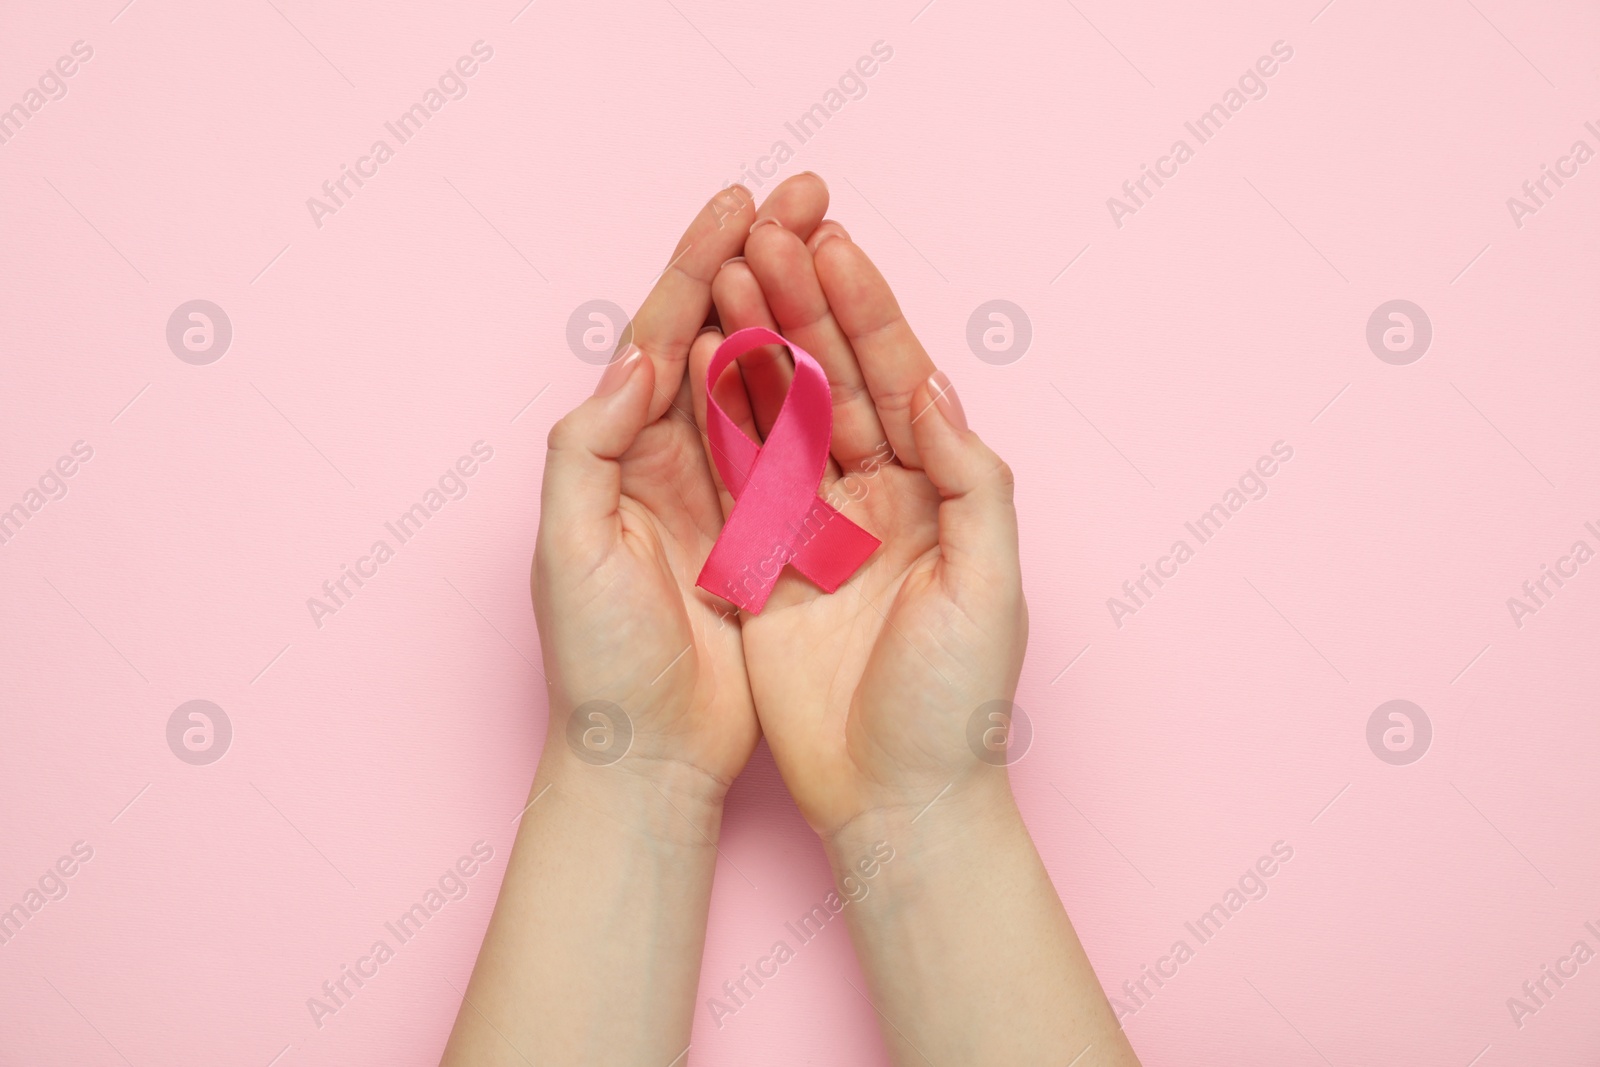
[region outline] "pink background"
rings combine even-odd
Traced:
[[[1600,521],[1596,276],[1600,162],[1591,162],[1518,227],[1505,202],[1600,121],[1594,6],[1490,0],[991,5],[953,0],[787,6],[696,0],[314,4],[303,0],[99,0],[0,12],[0,107],[19,100],[80,39],[94,55],[0,152],[0,509],[16,504],[79,439],[95,454],[0,552],[0,909],[17,902],[79,840],[95,854],[0,952],[0,1063],[426,1065],[440,1052],[491,908],[545,727],[527,582],[546,430],[597,378],[564,340],[568,315],[593,298],[635,309],[695,206],[781,140],[832,184],[834,214],[883,266],[926,345],[958,385],[973,424],[1017,469],[1033,636],[1019,697],[1038,733],[1013,777],[1033,833],[1108,990],[1140,975],[1277,840],[1295,858],[1124,1025],[1147,1064],[1581,1064],[1600,1054],[1600,962],[1590,962],[1519,1028],[1505,1002],[1600,922],[1598,563],[1590,563],[1519,629],[1505,602]],[[844,929],[832,926],[719,1029],[702,1002],[826,893],[829,873],[762,749],[729,800],[691,1061],[708,1065],[884,1062]],[[485,871],[319,1030],[305,1004],[481,838],[496,850]],[[480,439],[495,457],[320,630],[305,604]],[[1295,458],[1136,614],[1115,625],[1106,603],[1280,439]],[[335,215],[315,226],[305,204],[481,38],[494,58]],[[1425,308],[1435,336],[1421,361],[1394,367],[1367,348],[1367,316],[1397,297]],[[190,366],[167,348],[166,319],[192,298],[225,308],[235,336],[220,362]],[[167,748],[167,718],[192,698],[217,702],[235,730],[224,759],[192,767]],[[1032,321],[1032,346],[1006,366],[980,361],[966,343],[967,317],[989,299],[1012,300]],[[1388,699],[1416,701],[1434,728],[1421,761],[1390,766],[1367,747],[1367,717]],[[1294,54],[1208,145],[1183,130],[1280,39]],[[785,129],[878,40],[894,57],[804,146]],[[1183,136],[1197,152],[1139,212],[1114,225],[1105,201]]]

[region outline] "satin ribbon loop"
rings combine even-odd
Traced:
[[[824,370],[811,355],[771,330],[753,326],[726,337],[709,363],[705,380],[707,427],[712,459],[736,503],[697,580],[697,585],[750,612],[761,612],[785,563],[790,565],[826,592],[832,593],[858,569],[881,543],[816,495],[830,452],[832,425],[831,391]],[[760,445],[745,435],[718,404],[711,388],[728,365],[742,355],[762,345],[785,345],[794,357],[794,378],[766,441]]]

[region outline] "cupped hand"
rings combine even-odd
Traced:
[[[691,409],[685,369],[692,344],[711,311],[711,283],[722,263],[740,252],[753,220],[769,217],[798,232],[811,232],[827,204],[820,181],[803,177],[784,184],[756,211],[749,192],[736,185],[715,197],[693,220],[632,323],[630,340],[604,372],[594,394],[558,422],[550,432],[531,585],[551,702],[545,757],[675,776],[687,769],[711,791],[724,791],[746,762],[759,736],[744,665],[739,621],[719,600],[694,587],[698,570],[720,530],[723,516]]]
[[[742,259],[724,265],[712,287],[723,330],[765,325],[812,354],[826,371],[834,400],[832,455],[820,492],[842,512],[884,543],[851,580],[830,596],[787,567],[762,613],[743,617],[744,660],[760,722],[784,779],[806,820],[827,840],[868,812],[914,816],[942,797],[1010,805],[1007,777],[967,742],[973,719],[989,727],[984,705],[1013,697],[1026,644],[1027,612],[1021,586],[1012,472],[967,425],[961,404],[910,328],[882,274],[836,222],[826,221],[809,234],[792,231],[776,221],[752,227]],[[753,439],[770,428],[789,385],[793,363],[775,346],[749,353],[715,385],[719,403]],[[690,364],[697,418],[704,425],[703,375],[722,335],[709,331],[694,343]],[[724,513],[734,504],[719,479],[717,486]]]

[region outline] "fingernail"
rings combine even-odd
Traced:
[[[725,260],[721,265],[722,268],[734,262],[744,262],[746,258],[742,255],[738,255]]]
[[[642,350],[630,345],[631,351],[607,365],[597,385],[594,396],[608,396],[620,389],[632,375],[641,362]]]
[[[751,225],[750,230],[752,233],[757,229],[764,225],[769,224],[776,225],[782,228],[781,221],[774,216],[764,216],[758,219]]]
[[[948,377],[941,371],[935,371],[928,380],[928,387],[942,415],[959,430],[964,431],[968,429],[967,419],[961,403]]]
[[[825,189],[828,189],[827,182],[820,175],[813,171],[807,170],[802,172],[802,173],[813,177],[823,184]]]
[[[849,236],[842,226],[835,223],[830,223],[827,229],[818,235],[812,247],[813,254],[817,251],[828,241],[835,238],[842,238],[848,241]]]

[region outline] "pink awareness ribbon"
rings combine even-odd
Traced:
[[[697,585],[752,613],[761,612],[786,562],[829,594],[853,574],[881,543],[816,495],[830,453],[832,426],[831,392],[824,370],[809,353],[770,330],[752,326],[726,337],[710,361],[705,379],[707,431],[714,463],[736,503],[697,580]],[[712,387],[728,364],[753,349],[767,344],[786,345],[794,357],[794,378],[764,445],[745,435],[715,400]]]

